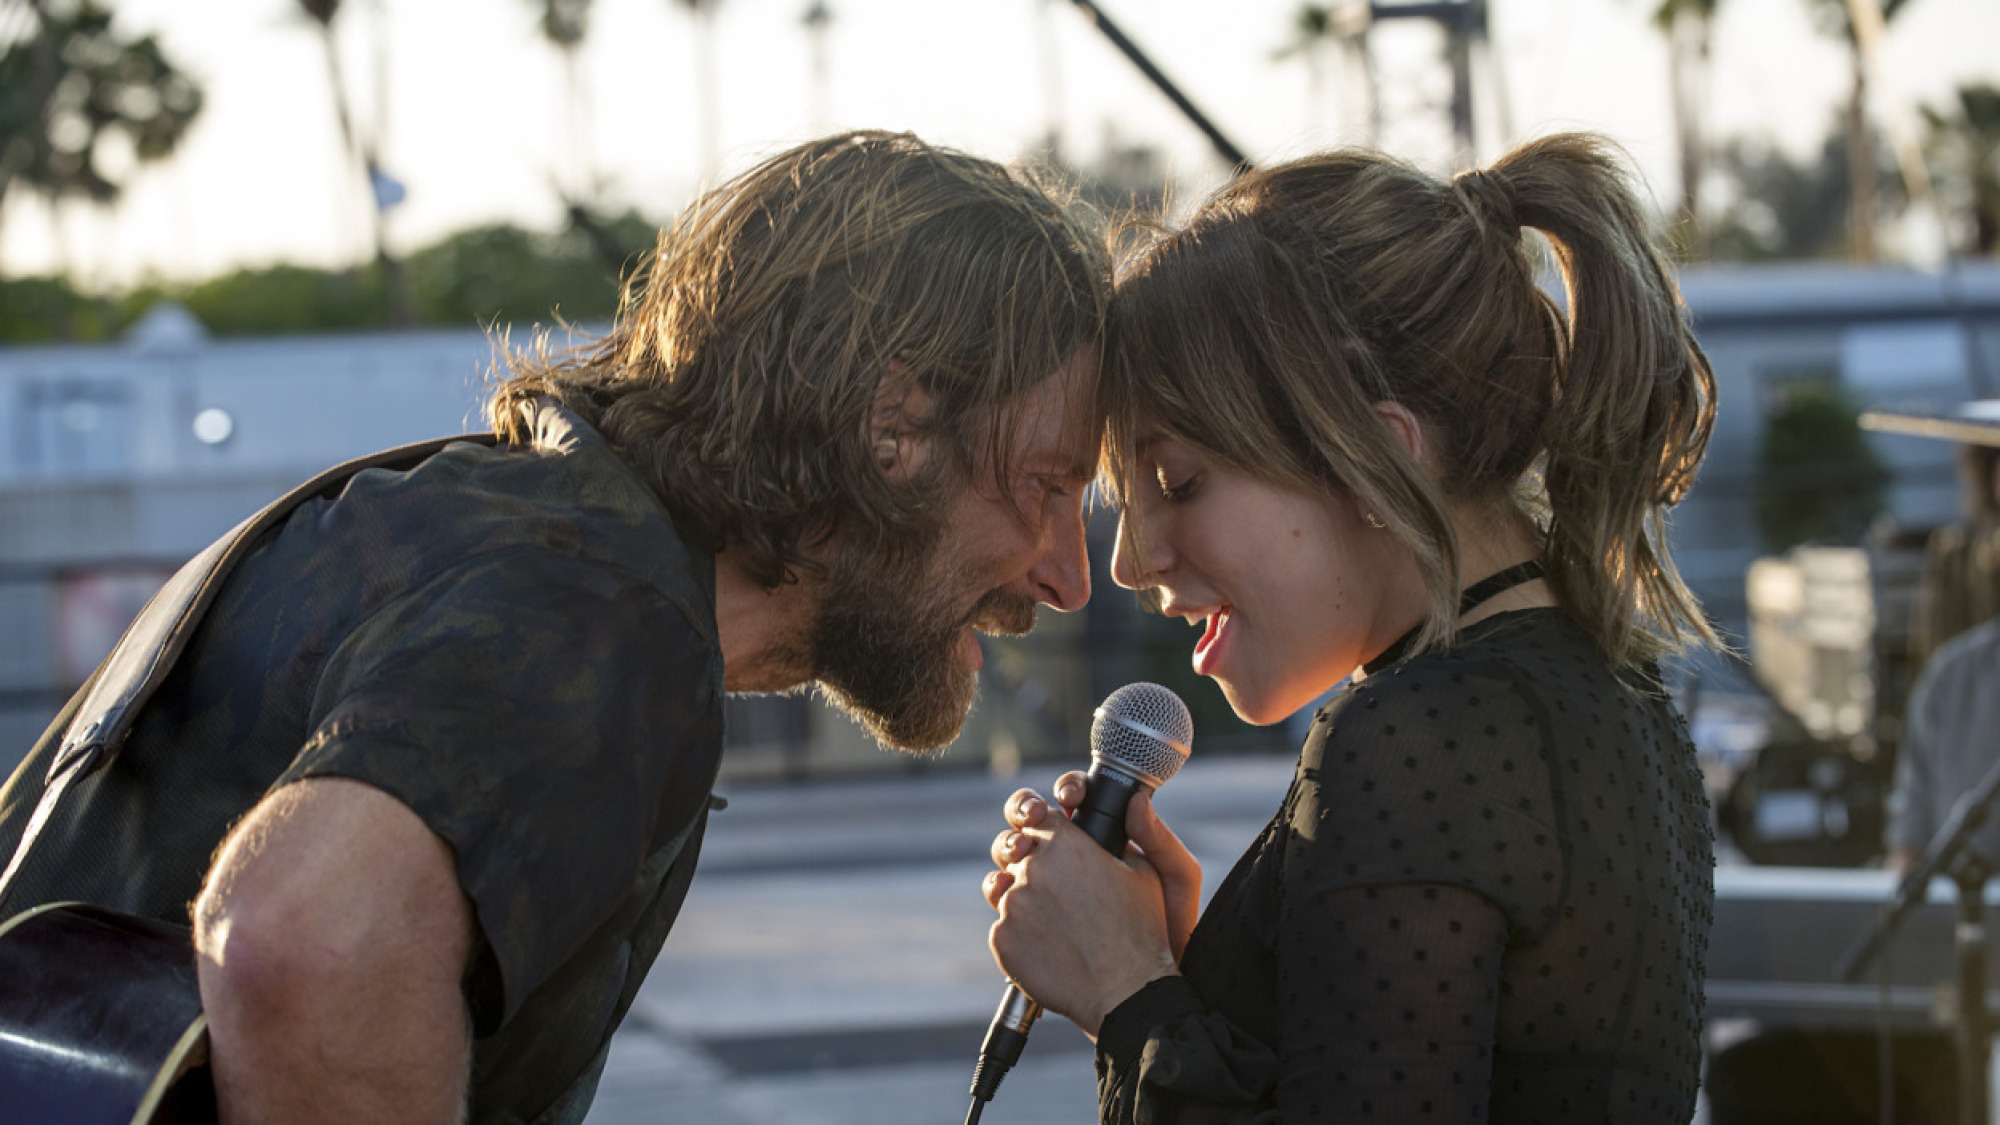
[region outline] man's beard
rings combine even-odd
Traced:
[[[883,552],[843,552],[828,573],[808,640],[814,676],[823,695],[887,747],[915,751],[944,747],[957,737],[977,694],[977,672],[957,656],[964,627],[974,624],[983,632],[1019,635],[1034,625],[1037,603],[1031,596],[995,589],[966,606],[969,593],[938,534],[932,533],[916,548],[885,557]]]

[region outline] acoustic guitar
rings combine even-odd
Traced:
[[[0,1116],[10,1125],[215,1125],[216,1111],[207,1062],[207,1022],[202,1014],[191,942],[185,929],[72,902],[38,907],[0,923]]]

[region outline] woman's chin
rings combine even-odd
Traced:
[[[1219,677],[1215,677],[1233,711],[1242,721],[1255,726],[1268,726],[1283,720],[1290,713],[1280,711],[1273,702],[1246,685],[1240,685]]]
[[[1274,690],[1240,680],[1210,677],[1215,680],[1237,717],[1250,725],[1262,727],[1282,723],[1320,698],[1324,691],[1307,692],[1297,687],[1287,690]]]

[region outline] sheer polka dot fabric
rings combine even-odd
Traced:
[[[1553,609],[1500,615],[1472,627],[1457,650],[1420,656],[1367,677],[1319,714],[1283,808],[1218,889],[1188,947],[1181,981],[1157,982],[1111,1015],[1100,1036],[1099,1069],[1106,1121],[1331,1121],[1688,1122],[1698,1079],[1702,976],[1712,903],[1712,842],[1706,801],[1684,726],[1655,683],[1636,675],[1615,676],[1584,635]]]

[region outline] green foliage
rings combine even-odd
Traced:
[[[410,256],[408,262],[419,321],[432,324],[547,323],[557,316],[570,321],[608,320],[616,310],[621,278],[604,260],[622,250],[621,267],[651,244],[656,228],[629,212],[598,226],[595,239],[576,227],[554,235],[531,232],[508,224],[494,224],[459,232]]]
[[[177,296],[213,334],[227,336],[374,329],[382,327],[388,319],[388,302],[378,269],[373,266],[350,272],[327,271],[287,265],[242,270],[199,284]]]
[[[55,278],[0,279],[0,340],[22,344],[105,339],[119,323],[118,313],[104,302],[79,293],[64,280]]]
[[[605,218],[579,212],[568,229],[548,234],[499,223],[454,233],[412,254],[406,265],[419,325],[437,327],[470,327],[509,322],[521,324],[606,321],[617,309],[622,276],[634,269],[654,244],[658,225],[632,211]],[[0,343],[87,342],[113,338],[158,300],[180,300],[216,336],[228,336],[384,330],[390,323],[389,300],[379,264],[351,270],[327,270],[288,265],[243,269],[191,285],[148,284],[114,299],[80,293],[63,279],[0,279]]]
[[[1888,475],[1857,423],[1857,411],[1831,377],[1800,380],[1783,388],[1767,414],[1760,466],[1757,520],[1766,548],[1774,554],[1803,543],[1850,545],[1859,543],[1882,508]]]
[[[1726,201],[1710,232],[1711,254],[1715,261],[1764,261],[1837,258],[1845,255],[1850,234],[1852,187],[1847,156],[1848,141],[1844,130],[1836,129],[1826,137],[1816,158],[1798,162],[1768,143],[1733,140],[1716,155],[1715,168],[1730,185]],[[1878,195],[1878,212],[1885,216],[1895,213],[1905,203],[1900,181],[1883,158],[1879,162],[1888,174]]]
[[[1851,43],[1856,40],[1847,0],[1809,0],[1808,6],[1815,24],[1822,34],[1843,39]],[[1882,0],[1881,9],[1885,24],[1894,20],[1906,5],[1909,0]]]
[[[1975,255],[1991,255],[2000,250],[2000,87],[1984,83],[1958,87],[1956,105],[1941,110],[1928,106],[1922,108],[1927,127],[1926,147],[1937,183],[1938,193],[1950,210],[1964,217],[1964,250]]]
[[[543,36],[558,49],[567,51],[577,48],[582,42],[586,33],[591,0],[531,0],[541,10],[540,25]]]
[[[15,183],[51,196],[79,196],[105,203],[116,198],[122,187],[100,164],[106,137],[122,137],[140,163],[172,153],[203,106],[200,88],[170,62],[152,36],[128,40],[115,34],[109,9],[95,0],[29,5],[35,19],[31,32],[0,50],[0,197]]]

